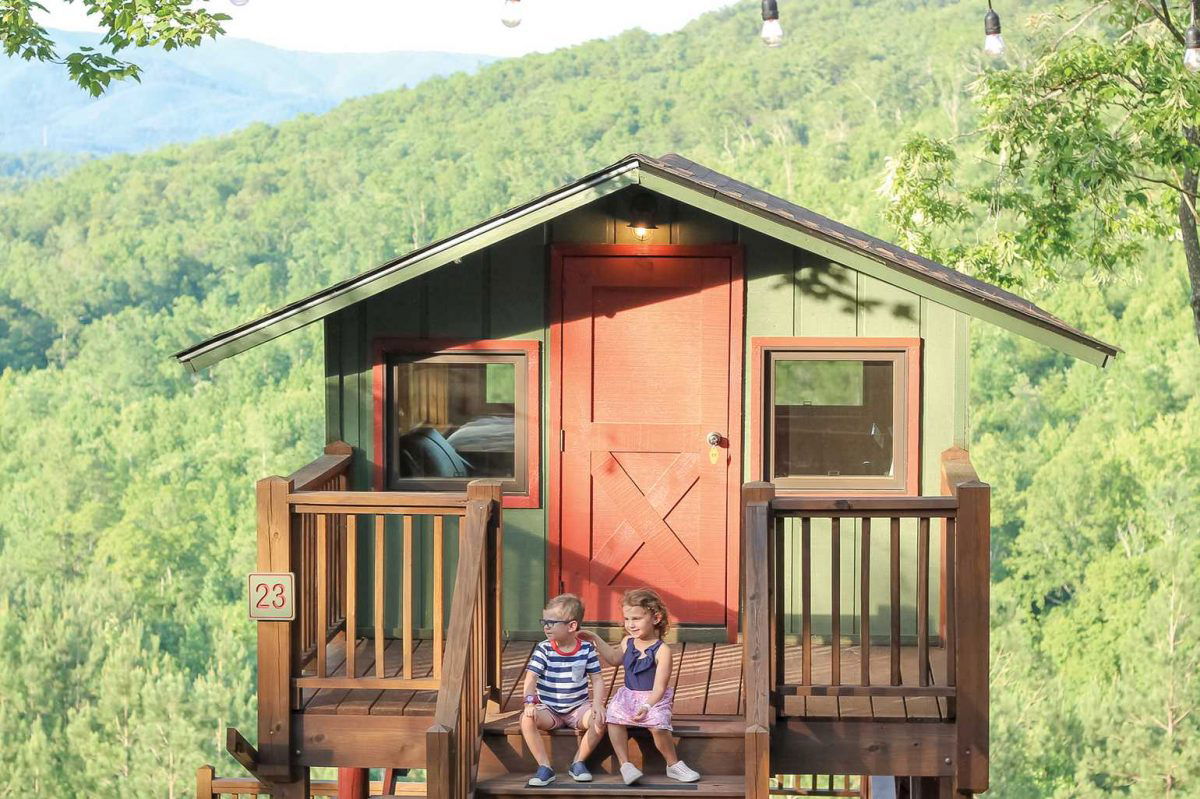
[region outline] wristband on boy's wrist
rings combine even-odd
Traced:
[[[538,698],[534,695],[524,695],[524,704],[528,705],[532,704],[536,704]]]

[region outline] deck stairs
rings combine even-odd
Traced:
[[[543,734],[557,775],[556,783],[543,787],[531,787],[525,784],[537,765],[527,749],[519,728],[519,716],[515,714],[487,722],[483,728],[476,795],[483,797],[562,796],[625,797],[742,797],[746,794],[743,774],[745,722],[738,716],[709,716],[675,717],[676,750],[681,758],[703,774],[698,783],[681,783],[665,777],[665,762],[654,746],[649,734],[641,730],[630,730],[630,760],[646,774],[638,783],[626,787],[619,775],[619,765],[606,739],[587,761],[595,779],[590,783],[577,783],[565,773],[579,741],[574,731],[558,730]]]

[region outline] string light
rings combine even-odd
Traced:
[[[1183,62],[1186,69],[1193,73],[1200,72],[1200,30],[1197,26],[1196,21],[1198,0],[1191,0],[1191,19],[1190,24],[1185,33],[1185,47]]]
[[[501,20],[504,25],[509,28],[514,28],[521,24],[522,20],[522,13],[521,0],[505,0],[501,16]]]
[[[782,44],[783,36],[783,30],[779,20],[779,14],[776,0],[762,0],[762,15],[763,23],[760,36],[767,47],[776,47]]]
[[[999,15],[992,9],[991,0],[988,0],[988,10],[985,16],[985,35],[984,50],[988,55],[998,58],[1004,54],[1005,44],[1001,35],[1001,27]]]

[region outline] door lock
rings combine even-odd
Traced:
[[[722,441],[722,437],[719,433],[715,432],[710,432],[707,437],[707,443],[711,446],[715,447],[719,445]]]

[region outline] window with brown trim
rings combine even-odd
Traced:
[[[780,488],[827,493],[847,490],[916,493],[919,404],[919,341],[910,339],[888,340],[853,340],[849,343],[805,339],[801,340],[755,340],[756,396],[761,400],[759,421],[758,475]]]
[[[527,346],[502,348],[505,342],[482,342],[437,348],[430,341],[422,352],[418,341],[407,341],[379,354],[377,363],[384,381],[382,420],[385,452],[384,468],[386,487],[393,490],[430,490],[461,491],[469,480],[488,478],[502,480],[506,506],[518,506],[509,498],[527,498],[536,504],[537,474],[537,372],[536,341],[532,355]]]

